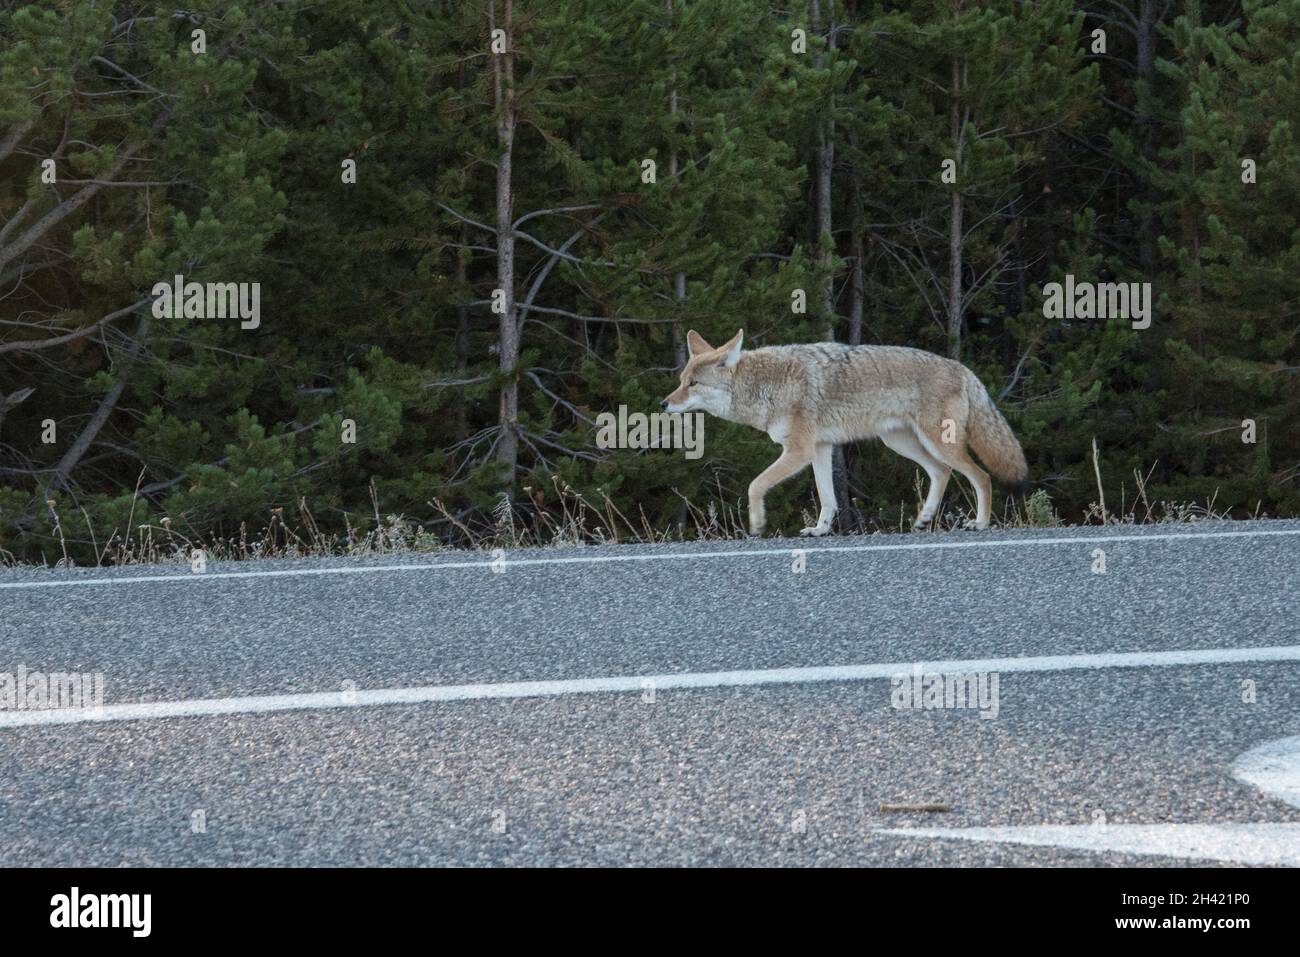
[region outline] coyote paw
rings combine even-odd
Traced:
[[[821,537],[829,532],[829,526],[819,526],[805,527],[798,533],[802,536]]]
[[[962,523],[962,528],[968,530],[983,530],[988,527],[987,523],[981,523],[974,519],[967,519]]]

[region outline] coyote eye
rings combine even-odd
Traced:
[[[690,380],[688,383],[688,388],[696,386],[698,384],[697,380]]]

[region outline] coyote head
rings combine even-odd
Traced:
[[[661,402],[661,408],[673,413],[701,410],[723,418],[730,412],[733,373],[741,354],[743,331],[739,331],[729,342],[718,348],[711,346],[693,329],[686,336],[690,356],[680,376],[681,385]]]

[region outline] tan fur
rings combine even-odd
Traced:
[[[765,524],[764,496],[773,486],[812,464],[822,510],[815,526],[801,530],[804,535],[825,535],[837,510],[831,474],[831,454],[835,445],[878,436],[889,448],[919,464],[930,478],[930,489],[914,527],[927,527],[938,511],[953,469],[970,480],[977,493],[976,528],[988,527],[992,494],[988,473],[969,455],[968,446],[994,475],[1007,482],[1022,482],[1028,471],[1021,447],[977,376],[959,362],[911,348],[820,343],[771,347],[742,351],[743,331],[716,350],[693,330],[688,333],[689,360],[681,375],[681,385],[662,403],[669,412],[703,411],[766,431],[783,449],[781,456],[752,482],[748,491],[752,534],[761,534]]]

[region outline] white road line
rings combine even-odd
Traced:
[[[945,839],[1057,847],[1089,851],[1162,856],[1219,861],[1255,865],[1300,866],[1300,823],[1193,823],[1086,825],[1044,825],[956,828],[911,828],[877,829],[877,833],[912,838]],[[1233,776],[1273,797],[1300,809],[1300,736],[1267,742],[1241,755],[1232,766]]]
[[[1198,860],[1211,860],[1259,866],[1300,866],[1300,823],[1168,823],[1143,825],[1047,825],[953,828],[911,828],[879,829],[875,832],[899,837],[961,840],[1052,847],[1087,851],[1159,856]]]
[[[217,572],[100,578],[0,582],[0,590],[175,582],[197,582],[214,580],[375,574],[389,572],[424,572],[458,569],[491,569],[495,564],[507,567],[638,562],[681,561],[782,556],[788,558],[796,550],[802,550],[810,559],[817,555],[881,552],[998,548],[1025,546],[1071,545],[1079,546],[1122,542],[1143,543],[1194,540],[1244,539],[1300,535],[1299,528],[1291,529],[1015,539],[946,541],[885,545],[858,545],[809,547],[800,540],[793,540],[790,547],[679,553],[660,553],[511,559],[507,556],[499,564],[490,559],[440,563],[285,569],[244,572]]]
[[[1234,776],[1295,807],[1300,809],[1300,735],[1270,742],[1257,747],[1239,757],[1233,768]]]
[[[914,672],[917,661],[854,665],[606,677],[560,680],[436,686],[116,704],[96,709],[0,710],[0,728],[190,717],[494,699],[521,699],[597,693],[708,689],[730,687],[787,685],[886,678]],[[922,673],[1031,672],[1262,662],[1300,661],[1300,645],[1286,646],[1026,657],[1012,657],[920,662]]]

